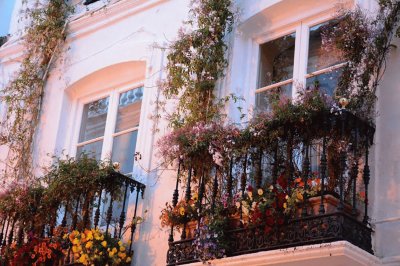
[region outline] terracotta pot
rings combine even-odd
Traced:
[[[329,214],[332,213],[337,212],[337,208],[340,202],[340,200],[336,197],[330,194],[326,194],[323,199],[323,203],[325,210],[325,214]],[[318,215],[321,201],[321,197],[320,196],[316,196],[308,199],[307,204],[307,214],[310,215]],[[351,205],[347,203],[344,203],[344,212],[350,215],[353,215],[352,210],[353,209]],[[300,217],[302,212],[302,207],[304,207],[300,205],[296,212],[297,216]],[[357,210],[356,214],[355,215],[356,217],[360,217],[360,210]]]

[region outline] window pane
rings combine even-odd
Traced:
[[[131,132],[114,137],[113,143],[112,156],[112,162],[120,162],[121,172],[124,173],[128,173],[132,172],[134,159],[134,155],[136,146],[137,135],[138,131],[133,131]]]
[[[101,158],[101,154],[103,142],[102,140],[81,146],[78,147],[77,152],[77,156],[79,158],[83,152],[94,158],[97,160],[100,160]]]
[[[109,102],[109,97],[103,99],[84,105],[80,133],[79,142],[90,140],[104,135],[106,121]]]
[[[327,94],[333,96],[334,92],[337,87],[339,78],[342,72],[341,68],[335,70],[334,71],[328,72],[308,78],[306,82],[306,87],[319,87],[319,89],[323,91]]]
[[[282,81],[293,78],[294,53],[295,49],[295,33],[288,35],[261,45],[260,48],[260,58],[259,81],[259,88],[263,87]]]
[[[285,95],[287,98],[291,98],[292,92],[292,85],[290,82],[289,84],[282,86],[256,94],[256,108],[257,112],[267,112],[271,111],[271,107],[270,105],[272,94],[273,93],[279,90],[281,95]]]
[[[322,44],[322,37],[321,33],[328,27],[333,27],[337,22],[329,22],[327,23],[323,23],[310,28],[310,32],[309,47],[308,58],[307,73],[310,73],[332,66],[341,62],[339,55],[332,51],[328,53],[323,49]]]
[[[118,110],[116,126],[115,132],[119,132],[127,129],[135,127],[139,125],[140,116],[141,102],[143,95],[143,87],[134,89],[121,94],[120,96]]]

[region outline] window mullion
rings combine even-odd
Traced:
[[[299,55],[298,72],[297,81],[299,87],[300,85],[300,88],[305,86],[306,82],[307,66],[308,57],[309,43],[309,27],[306,25],[302,23],[299,30],[300,30],[300,38]],[[296,90],[294,98],[297,98],[298,94],[298,90]]]
[[[102,150],[101,157],[102,160],[111,158],[112,147],[113,143],[113,139],[112,135],[114,132],[116,120],[117,113],[118,109],[119,95],[116,91],[112,91],[110,94],[110,98],[109,107],[107,115],[105,131],[104,136],[103,146]]]
[[[295,48],[295,53],[293,71],[293,81],[294,81],[292,85],[292,98],[295,99],[297,94],[297,84],[300,80],[300,70],[301,48],[301,38],[302,24],[300,24],[300,25],[296,27],[296,31]]]

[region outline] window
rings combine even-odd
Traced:
[[[119,162],[121,166],[121,172],[125,174],[131,173],[133,169],[134,155],[136,146],[138,126],[139,126],[141,104],[143,93],[143,86],[123,92],[112,91],[109,96],[87,103],[83,107],[82,117],[77,147],[77,155],[82,154],[83,152],[91,154],[95,158],[99,160],[109,158],[114,162]]]
[[[338,55],[326,52],[322,47],[322,38],[321,34],[325,28],[334,26],[335,21],[331,21],[323,23],[309,26],[303,23],[297,26],[293,33],[279,37],[264,43],[259,46],[259,64],[258,83],[256,91],[255,103],[257,112],[262,112],[270,110],[271,96],[271,92],[277,92],[290,98],[296,96],[298,85],[308,87],[317,85],[329,95],[333,95],[343,64],[339,59]],[[299,50],[299,56],[295,56]]]

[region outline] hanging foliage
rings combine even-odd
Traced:
[[[0,126],[0,145],[6,145],[9,149],[7,160],[6,176],[14,178],[27,178],[30,176],[32,167],[32,154],[34,142],[35,131],[39,122],[42,99],[43,99],[45,81],[47,76],[52,59],[56,56],[58,45],[65,37],[65,27],[67,18],[70,8],[63,0],[51,0],[43,4],[37,1],[33,8],[27,7],[25,14],[26,18],[30,21],[23,39],[23,43],[25,51],[24,57],[19,70],[15,78],[10,81],[8,85],[1,89],[1,95],[6,107],[6,115]]]
[[[223,102],[216,100],[215,89],[217,80],[223,76],[227,63],[225,56],[227,46],[224,41],[227,32],[231,32],[234,19],[234,14],[231,10],[232,6],[231,0],[208,0],[206,1],[193,1],[191,10],[192,18],[186,22],[190,29],[184,27],[180,29],[177,40],[169,47],[170,51],[168,55],[168,63],[166,67],[167,77],[166,81],[162,84],[164,96],[168,99],[172,99],[179,98],[178,103],[174,112],[169,118],[170,122],[173,127],[180,127],[184,124],[188,124],[192,125],[198,122],[205,122],[219,117]]]
[[[339,51],[345,64],[343,71],[340,78],[336,94],[339,98],[344,97],[350,100],[349,107],[353,112],[362,117],[369,119],[373,118],[373,111],[376,100],[376,91],[385,71],[386,65],[386,60],[392,46],[392,41],[395,36],[400,37],[400,2],[393,0],[379,0],[379,10],[376,16],[372,17],[362,9],[358,8],[354,10],[342,10],[340,19],[338,25],[332,28],[327,28],[323,35],[323,40],[324,48],[330,52],[333,50]]]

